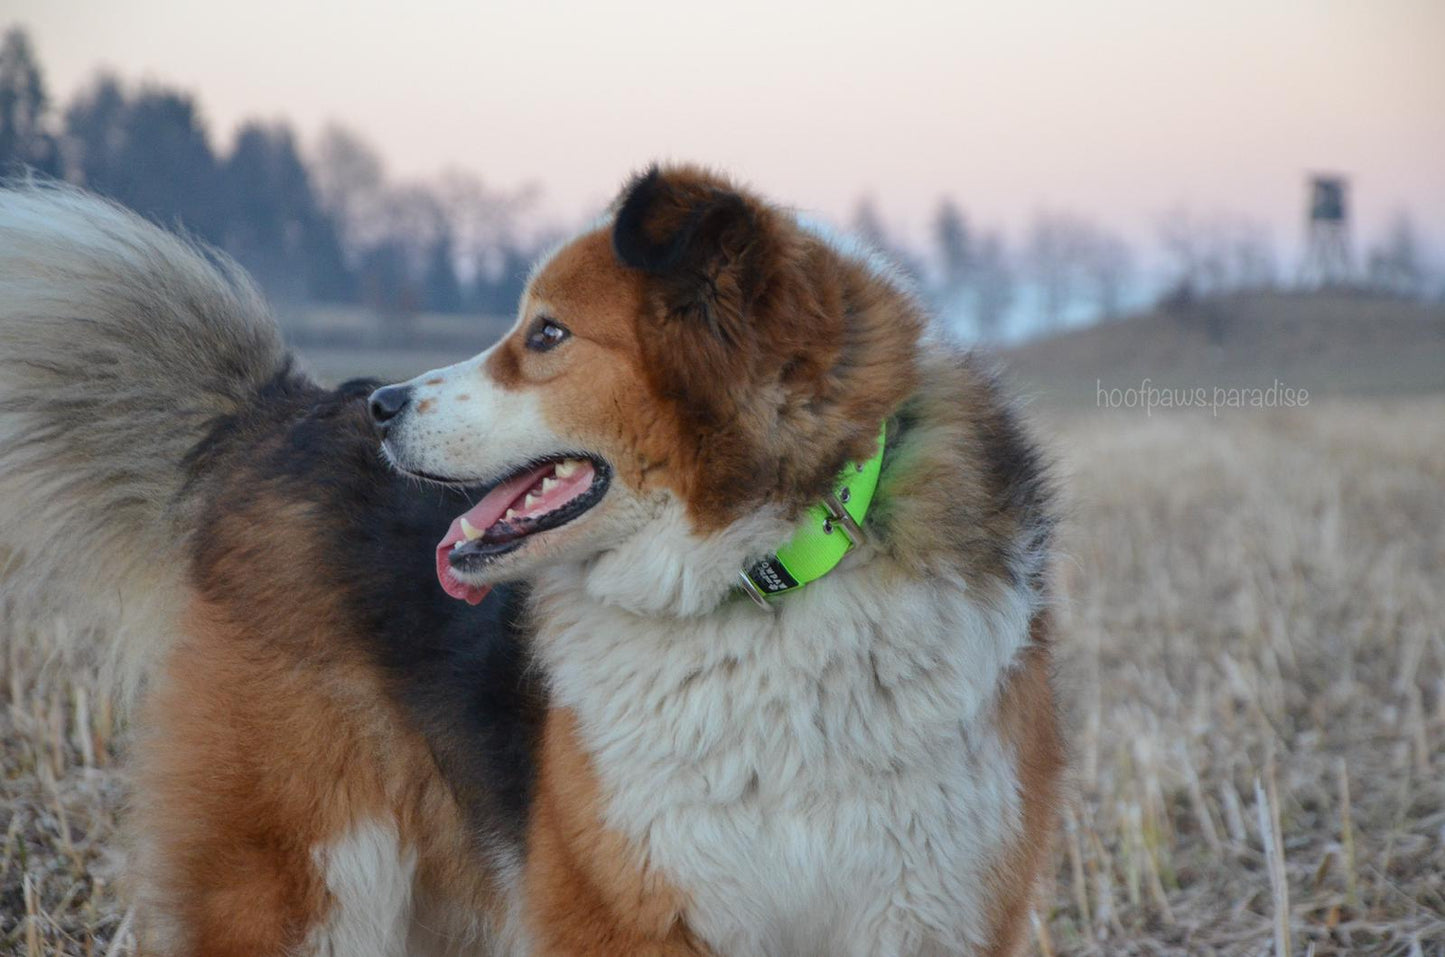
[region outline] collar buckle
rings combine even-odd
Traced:
[[[821,499],[828,514],[824,527],[825,533],[831,534],[834,527],[840,528],[853,547],[863,544],[866,539],[865,534],[854,518],[846,509],[838,492],[832,490]]]
[[[739,573],[739,588],[760,608],[773,609],[770,598],[797,590],[829,573],[854,549],[868,540],[859,522],[867,515],[879,482],[886,439],[886,424],[880,424],[876,452],[866,460],[845,466],[833,489],[808,508],[806,517],[790,540],[772,554],[764,556]],[[846,508],[851,503],[858,512],[857,517]]]
[[[741,590],[759,607],[771,611],[772,607],[768,602],[764,594],[746,571],[739,571],[739,576],[741,584]]]

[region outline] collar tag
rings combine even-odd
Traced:
[[[841,472],[833,489],[820,502],[809,508],[804,523],[793,538],[772,555],[766,556],[740,572],[740,588],[760,607],[769,608],[769,598],[795,591],[831,572],[852,549],[863,543],[865,536],[862,527],[878,484],[886,435],[886,425],[880,427],[875,454],[863,463],[848,463]]]

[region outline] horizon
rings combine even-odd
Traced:
[[[1445,7],[1426,0],[1399,0],[1363,7],[1290,1],[1263,11],[1233,0],[1203,10],[1159,9],[1121,0],[1076,7],[1057,0],[969,12],[917,2],[876,21],[861,7],[763,9],[757,2],[682,16],[652,1],[627,3],[629,14],[505,1],[484,10],[434,3],[404,14],[377,4],[286,9],[273,0],[188,7],[177,0],[153,0],[116,9],[75,0],[15,0],[7,23],[26,27],[35,43],[53,105],[63,105],[105,68],[129,83],[156,82],[194,94],[216,144],[225,146],[245,119],[285,120],[309,147],[327,123],[338,122],[372,141],[397,179],[430,178],[451,167],[478,173],[496,187],[541,186],[540,214],[565,225],[593,216],[630,172],[655,159],[684,159],[724,168],[783,202],[845,224],[863,197],[874,200],[895,236],[917,246],[940,197],[954,198],[975,225],[1019,236],[1038,211],[1066,211],[1103,223],[1135,243],[1156,244],[1159,220],[1172,210],[1239,216],[1265,226],[1290,273],[1299,247],[1308,174],[1337,169],[1352,179],[1357,255],[1402,211],[1410,214],[1434,260],[1445,236],[1445,59],[1433,55],[1429,38],[1445,35]]]

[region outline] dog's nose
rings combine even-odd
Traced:
[[[407,385],[389,385],[381,388],[372,393],[369,400],[369,411],[374,422],[383,429],[405,409],[411,397],[411,387]]]

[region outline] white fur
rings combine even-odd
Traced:
[[[323,873],[331,901],[326,923],[314,931],[304,953],[318,957],[397,957],[406,953],[406,942],[410,919],[412,885],[416,867],[415,851],[402,848],[395,825],[390,822],[374,821],[361,824],[338,842],[313,849],[314,862]]]
[[[985,870],[1020,825],[1015,760],[987,717],[1000,680],[1026,639],[1036,599],[1020,588],[989,604],[975,598],[963,581],[908,581],[882,556],[861,548],[830,575],[764,611],[736,596],[700,618],[624,609],[606,587],[617,582],[637,607],[637,581],[663,581],[663,596],[711,593],[735,571],[736,543],[727,535],[703,539],[676,528],[631,555],[641,567],[556,567],[536,581],[539,646],[557,704],[573,709],[607,796],[606,823],[618,829],[691,901],[687,922],[720,955],[891,955],[974,952],[985,942]],[[665,563],[687,553],[694,568],[716,566],[718,577],[709,583],[668,581]]]
[[[637,508],[647,510],[647,521],[638,522],[639,530],[585,564],[582,570],[585,590],[591,598],[642,615],[694,616],[711,612],[739,583],[739,571],[792,536],[794,530],[774,508],[762,509],[703,541],[693,534],[684,506],[669,493],[661,493]]]
[[[707,549],[697,549],[684,508],[667,489],[643,493],[614,480],[602,502],[581,519],[531,539],[524,552],[503,556],[479,572],[457,571],[458,577],[480,583],[523,578],[539,567],[587,555],[586,574],[592,596],[639,613],[700,614],[711,609],[728,594],[743,566],[787,538],[791,531],[775,509],[765,509],[715,536]],[[486,365],[496,346],[469,360],[418,376],[408,383],[413,391],[408,411],[393,425],[384,447],[400,467],[446,479],[482,483],[498,479],[530,461],[570,454],[581,456],[594,451],[552,428],[542,407],[543,388],[508,389],[495,382]]]
[[[489,374],[486,365],[496,346],[468,360],[423,374],[410,381],[413,392],[408,411],[393,428],[384,446],[401,467],[445,478],[482,483],[500,478],[510,469],[537,458],[572,450],[549,429],[541,409],[538,389],[503,389]]]

